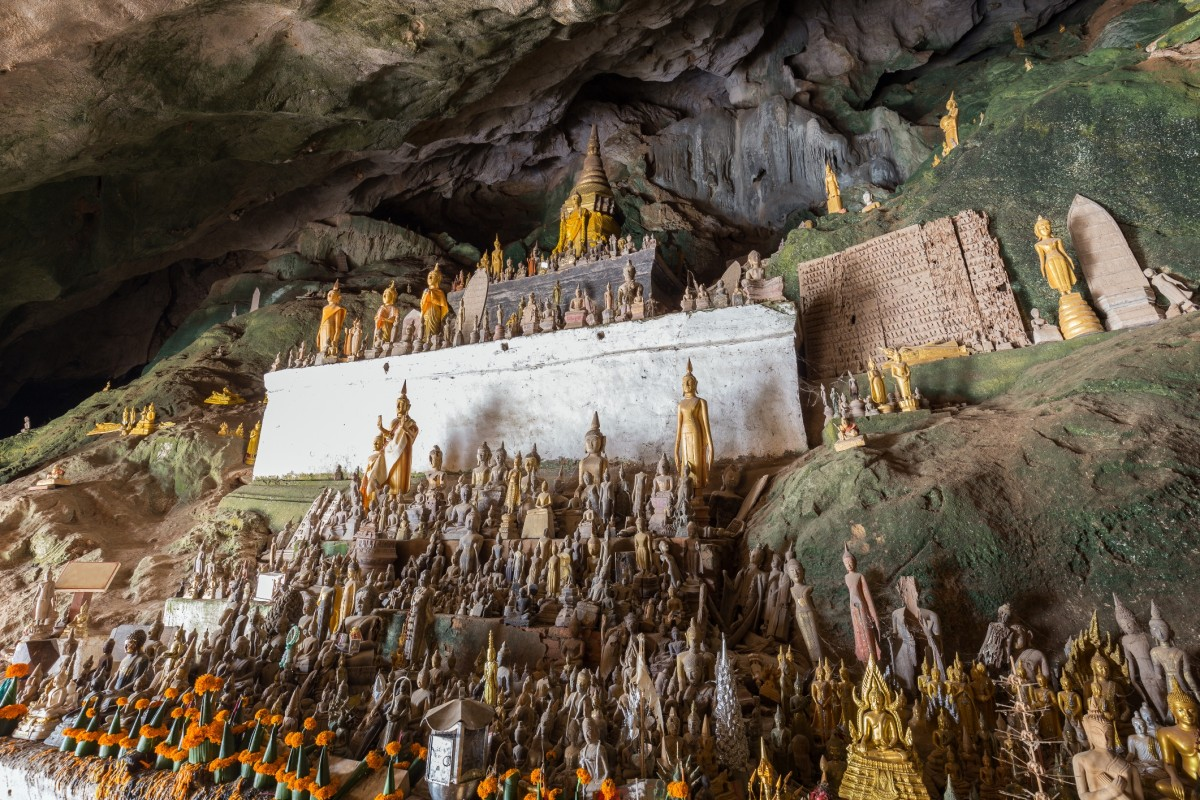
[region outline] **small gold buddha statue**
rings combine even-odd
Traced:
[[[212,405],[237,405],[246,403],[245,398],[231,391],[228,386],[224,386],[221,390],[212,392],[203,402]]]
[[[621,227],[617,215],[615,197],[608,179],[600,152],[597,128],[593,125],[580,178],[564,203],[560,212],[560,227],[558,239],[553,254],[570,253],[578,259],[589,247],[607,242],[610,236],[620,235]]]
[[[709,473],[714,459],[714,448],[709,421],[707,401],[697,396],[698,382],[692,371],[690,358],[687,363],[687,371],[682,380],[683,396],[677,407],[677,428],[675,446],[675,456],[678,474],[683,475],[683,465],[687,464],[693,477],[696,491],[701,493],[707,485]]]
[[[1169,727],[1160,727],[1156,737],[1162,757],[1162,763],[1168,777],[1157,782],[1154,788],[1165,797],[1184,800],[1200,778],[1200,729],[1196,726],[1200,719],[1200,710],[1192,699],[1181,688],[1172,676],[1168,696],[1168,707],[1177,724]]]
[[[504,260],[503,249],[498,234],[497,234],[494,241],[493,250],[490,256],[490,279],[497,281],[503,280],[504,274]]]
[[[247,441],[247,445],[244,463],[249,466],[253,466],[255,462],[261,434],[262,423],[260,419],[255,424],[250,433]]]
[[[1034,246],[1039,258],[1041,273],[1051,288],[1059,292],[1059,326],[1064,339],[1070,339],[1104,330],[1095,313],[1078,292],[1073,288],[1077,280],[1073,261],[1067,253],[1061,239],[1054,237],[1050,221],[1039,216],[1033,228],[1038,240]]]
[[[942,157],[946,156],[959,145],[958,127],[957,122],[959,112],[957,103],[952,92],[945,106],[947,113],[940,119],[939,123],[944,139],[942,149]]]
[[[341,295],[339,282],[335,280],[334,285],[327,295],[327,304],[323,309],[316,341],[318,354],[326,356],[338,356],[337,350],[347,310],[341,304]]]
[[[840,213],[847,213],[841,200],[840,189],[837,177],[830,162],[826,160],[825,169],[825,189],[827,197],[827,213],[831,214]]]
[[[427,277],[427,287],[421,298],[420,307],[423,324],[423,341],[429,342],[432,338],[441,334],[445,319],[450,312],[448,301],[445,293],[441,288],[443,276],[438,263]]]

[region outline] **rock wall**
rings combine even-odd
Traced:
[[[578,458],[583,454],[583,437],[595,412],[609,441],[608,458],[654,463],[660,453],[673,451],[680,382],[690,358],[703,396],[708,402],[717,458],[777,455],[805,450],[796,361],[794,308],[787,303],[774,306],[756,305],[665,316],[645,321],[561,331],[397,357],[274,372],[265,376],[269,397],[254,474],[255,478],[330,473],[340,464],[347,472],[366,464],[381,415],[385,425],[394,417],[396,400],[404,383],[420,433],[412,456],[415,471],[428,468],[427,454],[436,443],[444,452],[446,470],[472,468],[477,447],[485,440],[494,447],[505,441],[509,452],[527,452],[535,443],[543,459]]]

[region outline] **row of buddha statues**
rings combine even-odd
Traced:
[[[203,632],[128,625],[95,651],[68,626],[58,659],[35,668],[19,689],[24,710],[16,735],[57,745],[84,706],[120,729],[120,710],[186,693],[199,675],[218,676],[223,686],[215,700],[232,709],[238,697],[249,698],[246,714],[265,709],[294,731],[307,716],[332,733],[332,750],[352,759],[400,738],[419,736],[423,714],[443,701],[472,697],[497,709],[485,761],[496,774],[539,767],[550,785],[573,787],[582,768],[584,797],[610,779],[620,786],[681,767],[696,797],[727,797],[736,783],[769,774],[792,794],[810,789],[850,800],[877,798],[882,785],[899,798],[1011,796],[1053,781],[1074,781],[1080,797],[1188,797],[1200,776],[1197,683],[1186,653],[1153,603],[1146,628],[1119,598],[1113,597],[1117,635],[1103,632],[1098,613],[1057,652],[1037,649],[1031,628],[1004,605],[985,630],[977,653],[950,652],[945,643],[947,619],[910,576],[900,576],[885,626],[870,584],[847,545],[843,552],[846,594],[816,602],[795,548],[655,535],[644,551],[639,532],[524,540],[451,540],[434,531],[402,559],[371,569],[323,544],[336,540],[343,498],[360,497],[356,483],[344,492],[326,492],[300,521],[276,533],[257,558],[225,563],[199,551],[180,596],[225,604],[220,621]],[[839,652],[817,610],[842,605],[849,611],[852,640]],[[440,634],[451,617],[459,630],[482,630],[485,639]],[[515,629],[538,630],[551,647],[532,647]],[[712,570],[709,556],[728,566],[738,550],[744,565],[735,572]],[[268,598],[254,599],[265,581],[273,587]],[[55,617],[52,600],[34,614]]]
[[[583,285],[577,284],[571,296],[564,297],[564,288],[559,280],[547,296],[539,299],[535,292],[520,295],[515,309],[508,315],[500,304],[494,304],[488,314],[478,313],[470,320],[465,296],[460,295],[458,307],[452,315],[446,292],[441,288],[444,278],[439,265],[428,273],[427,286],[419,300],[419,309],[402,320],[394,281],[383,291],[382,302],[375,315],[373,332],[365,332],[360,319],[344,328],[346,313],[338,283],[329,291],[319,325],[315,350],[307,351],[307,342],[276,356],[269,371],[310,366],[336,361],[347,361],[423,352],[456,346],[509,339],[523,335],[648,318],[657,314],[655,301],[647,295],[631,261],[623,270],[623,281],[615,288],[609,283],[600,299],[593,299]]]
[[[472,274],[484,273],[490,283],[508,281],[560,272],[571,267],[629,256],[643,250],[654,248],[657,243],[653,234],[644,235],[639,246],[632,235],[624,236],[612,231],[603,238],[591,240],[587,245],[577,249],[570,247],[544,254],[536,243],[524,259],[514,261],[513,257],[506,257],[498,235],[495,239],[492,251],[484,251]],[[464,272],[460,272],[452,286],[452,292],[465,289],[470,277]]]

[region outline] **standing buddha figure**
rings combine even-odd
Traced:
[[[445,292],[441,289],[442,275],[439,264],[435,264],[434,268],[427,277],[427,287],[421,298],[420,305],[424,333],[423,340],[427,342],[442,332],[444,321],[450,310]]]
[[[867,370],[867,374],[869,386],[869,392],[872,402],[878,406],[886,404],[888,400],[887,396],[886,385],[881,371],[878,367],[873,358],[868,360]]]
[[[827,213],[831,214],[840,213],[845,213],[845,209],[842,203],[839,184],[835,173],[829,161],[826,161],[825,168],[825,189],[827,197]]]
[[[703,491],[707,485],[709,473],[714,457],[714,449],[709,421],[707,402],[696,394],[698,383],[692,371],[690,358],[687,363],[687,371],[682,380],[683,388],[683,398],[677,407],[677,429],[675,447],[675,458],[678,472],[682,475],[684,463],[688,466],[693,477],[697,491]]]
[[[406,395],[406,381],[402,386],[401,394],[397,400],[397,416],[388,427],[383,427],[381,416],[377,421],[379,432],[388,438],[384,450],[384,462],[387,467],[387,487],[394,496],[399,497],[409,492],[412,469],[412,446],[418,434],[418,426],[408,413],[412,405]]]
[[[503,280],[504,276],[504,266],[503,249],[497,233],[494,241],[493,250],[490,256],[490,273],[489,277],[493,280],[498,281]]]
[[[334,285],[327,295],[327,304],[323,309],[316,341],[318,354],[336,356],[339,341],[346,314],[345,308],[340,304],[341,296],[339,282],[335,281]]]
[[[399,310],[395,304],[397,299],[397,292],[394,279],[382,293],[382,303],[375,316],[374,325],[375,329],[374,334],[373,345],[376,349],[383,343],[391,342],[393,338],[394,327],[399,318]]]
[[[946,114],[939,120],[939,125],[943,133],[944,139],[942,150],[942,157],[946,156],[959,145],[959,141],[957,121],[958,115],[958,106],[952,92],[946,104]]]
[[[1077,278],[1073,263],[1060,238],[1054,237],[1050,221],[1039,216],[1034,227],[1034,233],[1038,238],[1035,247],[1039,260],[1041,272],[1049,285],[1060,294],[1058,312],[1059,328],[1065,340],[1104,330],[1095,313],[1079,293],[1073,290]]]

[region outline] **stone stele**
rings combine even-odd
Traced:
[[[1081,195],[1076,195],[1068,213],[1067,224],[1079,261],[1080,267],[1095,305],[1104,317],[1106,329],[1113,330],[1153,324],[1162,319],[1154,303],[1154,294],[1123,234],[1113,217],[1099,204]]]
[[[794,306],[780,303],[665,315],[654,319],[548,333],[387,358],[278,371],[265,375],[269,397],[255,469],[255,477],[332,473],[339,464],[348,472],[366,463],[381,414],[386,424],[395,414],[396,399],[404,382],[420,432],[414,451],[414,471],[427,470],[427,454],[436,443],[443,451],[445,470],[470,470],[480,442],[524,451],[536,444],[543,459],[581,457],[583,436],[595,411],[609,440],[608,457],[651,462],[673,448],[681,379],[691,358],[701,394],[708,402],[717,458],[766,457],[805,450],[798,382]]]

